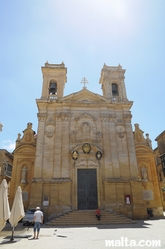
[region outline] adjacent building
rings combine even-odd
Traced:
[[[159,185],[161,196],[161,198],[164,211],[165,209],[165,131],[164,131],[155,139],[157,142],[157,147],[154,151],[156,162],[157,173],[158,177]]]

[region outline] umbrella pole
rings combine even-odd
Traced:
[[[12,228],[12,235],[10,241],[14,240],[14,225]]]

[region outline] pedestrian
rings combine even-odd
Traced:
[[[99,221],[100,219],[101,213],[99,208],[97,208],[96,211],[96,216]]]
[[[34,224],[34,235],[32,239],[38,239],[41,226],[41,225],[43,222],[43,213],[40,209],[40,207],[36,207],[36,211],[35,211],[33,220]]]

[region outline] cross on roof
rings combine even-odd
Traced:
[[[85,84],[88,84],[88,82],[86,78],[84,76],[81,81],[82,84],[84,84],[84,87],[82,88],[86,88]]]

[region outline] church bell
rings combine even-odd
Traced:
[[[49,94],[56,94],[57,90],[57,83],[53,82],[50,83]]]

